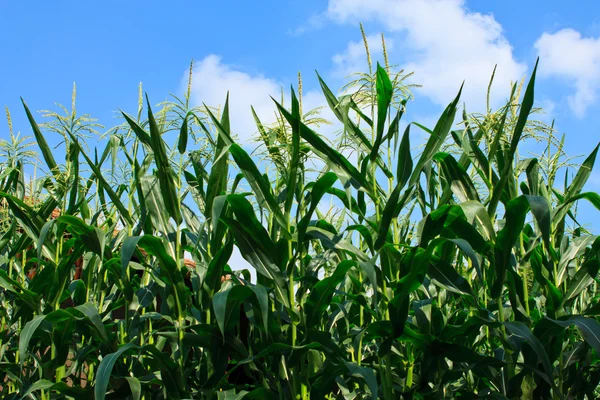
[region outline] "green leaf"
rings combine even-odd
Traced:
[[[168,213],[179,226],[182,222],[182,219],[178,194],[171,165],[162,136],[152,112],[148,96],[146,96],[148,111],[148,120],[150,131],[150,137],[155,160],[157,168],[157,174],[162,195],[166,210]]]
[[[144,176],[139,179],[139,194],[141,194],[141,201],[144,205],[143,215],[147,218],[147,226],[152,227],[152,231],[156,231],[164,236],[166,236],[175,231],[175,229],[170,222],[169,214],[165,212],[166,208],[165,201],[160,190],[160,185],[157,178],[154,176]]]
[[[280,228],[283,234],[290,237],[287,227],[288,223],[271,192],[270,185],[259,171],[255,164],[247,153],[240,147],[234,143],[232,143],[229,150],[236,163],[244,175],[244,176],[252,188],[254,194],[257,198],[260,204],[266,206],[280,224]]]
[[[260,204],[268,209],[273,214],[280,225],[280,229],[285,236],[289,238],[290,235],[287,229],[287,221],[282,212],[270,189],[270,184],[258,170],[256,165],[246,151],[232,141],[230,136],[228,127],[222,125],[216,118],[207,107],[207,111],[212,119],[213,123],[217,126],[220,136],[229,147],[229,151],[241,171],[253,190],[253,193],[257,198]]]
[[[389,77],[385,69],[381,67],[378,62],[377,66],[376,79],[377,105],[377,126],[375,140],[371,151],[369,157],[372,162],[375,161],[379,153],[379,149],[383,139],[383,134],[386,122],[387,113],[393,96],[393,87]]]
[[[378,399],[378,387],[377,380],[375,376],[374,372],[371,368],[363,367],[351,362],[343,361],[351,376],[357,377],[363,379],[367,385],[372,399]]]
[[[80,153],[83,155],[102,189],[106,191],[111,200],[120,213],[120,217],[124,219],[127,224],[132,225],[134,224],[133,220],[130,214],[127,209],[123,204],[120,199],[119,195],[114,191],[105,179],[101,170],[99,166],[94,163],[87,155],[83,150],[76,137],[71,134],[71,138],[78,148]]]
[[[218,325],[221,332],[225,337],[230,318],[234,315],[239,315],[239,307],[243,302],[248,300],[259,310],[265,331],[268,331],[268,297],[265,288],[261,286],[255,286],[236,285],[224,291],[215,293],[213,297],[213,307]]]
[[[315,227],[309,227],[306,234],[307,238],[321,240],[324,247],[331,249],[335,249],[342,250],[353,256],[358,260],[363,261],[369,261],[369,258],[362,251],[340,236],[321,228]]]
[[[128,265],[136,245],[142,248],[151,256],[156,257],[159,262],[158,277],[175,291],[176,297],[178,301],[177,308],[178,317],[183,319],[188,310],[189,292],[185,285],[182,272],[176,262],[167,252],[163,242],[160,238],[149,235],[130,237],[126,238],[123,244],[124,251],[121,256],[122,270],[124,272]]]
[[[251,393],[242,389],[238,394],[235,389],[231,389],[231,390],[217,392],[217,399],[220,400],[239,400],[243,398],[248,394]]]
[[[315,132],[309,128],[304,123],[300,123],[300,136],[312,146],[312,150],[320,156],[324,161],[328,162],[338,175],[347,176],[354,187],[358,189],[362,188],[365,190],[369,190],[371,186],[363,176],[341,153],[327,145],[323,139]],[[294,124],[294,117],[284,107],[274,100],[280,112],[290,124]]]
[[[94,389],[94,397],[98,400],[104,400],[114,365],[120,357],[134,350],[140,350],[139,346],[133,343],[128,343],[119,348],[116,352],[109,354],[103,358],[99,365],[96,373],[96,377]]]
[[[537,355],[539,360],[542,364],[545,373],[547,377],[547,381],[553,381],[553,369],[547,354],[543,346],[539,340],[524,323],[518,321],[514,322],[504,322],[503,324],[510,332],[512,334],[525,340]]]
[[[558,283],[561,284],[567,271],[569,264],[575,259],[581,256],[589,247],[593,245],[596,240],[597,240],[598,236],[594,235],[589,235],[591,236],[577,237],[573,238],[573,239],[567,248],[563,250],[560,259],[558,267]]]
[[[263,358],[275,352],[281,352],[285,350],[293,350],[295,354],[300,354],[311,349],[320,349],[321,345],[316,342],[311,342],[304,345],[298,346],[292,346],[288,344],[284,343],[274,343],[270,344],[265,348],[257,354],[252,357],[246,358],[240,361],[232,368],[228,371],[228,375],[230,375],[237,369],[241,366],[254,362]],[[227,375],[220,380],[219,384],[221,384],[227,376]]]
[[[255,268],[258,273],[272,280],[275,284],[279,300],[289,307],[289,300],[285,294],[287,291],[283,274],[277,264],[277,260],[273,259],[274,254],[268,251],[257,241],[253,235],[249,232],[237,221],[227,217],[221,219],[228,226],[236,241],[237,246],[243,258]]]
[[[7,272],[1,269],[0,270],[0,287],[11,293],[26,304],[33,310],[38,310],[40,306],[39,299],[39,295],[32,290],[27,290],[18,282],[9,277]],[[35,287],[34,282],[32,282],[31,287],[33,290]],[[47,269],[51,274],[52,272],[51,266]]]
[[[355,142],[358,148],[369,154],[373,153],[373,147],[366,135],[362,132],[358,126],[350,117],[349,112],[350,108],[356,111],[359,116],[372,128],[373,123],[360,109],[360,108],[353,99],[351,95],[341,96],[339,101],[317,72],[317,76],[324,95],[331,110],[338,120],[343,123],[346,130],[349,134],[349,138]],[[388,178],[392,178],[392,175],[378,153],[376,159],[377,164]],[[396,124],[401,116],[400,112],[397,116]]]
[[[26,359],[26,354],[28,353],[29,343],[33,335],[39,326],[45,319],[46,315],[37,315],[24,326],[21,332],[19,339],[19,352],[21,356],[20,360],[21,365],[22,367]]]
[[[152,148],[152,144],[150,135],[142,128],[140,127],[134,119],[127,114],[121,111],[121,113],[131,128],[142,143],[147,146],[150,151]]]
[[[595,262],[585,263],[575,274],[569,281],[567,286],[567,290],[564,296],[563,301],[563,305],[570,300],[576,298],[583,291],[591,285],[594,281],[595,276],[597,275],[599,263],[597,261]]]
[[[255,111],[254,107],[251,106],[251,110],[260,135],[271,157],[271,159],[279,168],[282,172],[286,169],[282,162],[282,158],[278,147],[273,142],[272,137],[271,139],[272,132],[268,133]]]
[[[436,256],[432,257],[428,272],[428,275],[438,283],[442,287],[452,292],[459,294],[468,294],[473,296],[473,292],[468,282],[456,271],[451,263]]]
[[[413,162],[410,152],[409,131],[410,125],[408,125],[403,136],[400,147],[397,174],[397,183],[394,189],[388,199],[383,210],[377,239],[375,243],[375,249],[378,250],[385,244],[392,221],[397,218],[401,210],[398,204],[400,197],[400,192],[408,180],[411,174]]]
[[[79,192],[79,170],[80,166],[79,159],[79,152],[77,146],[73,144],[70,144],[70,152],[71,173],[69,179],[72,185],[69,196],[69,202],[67,208],[67,214],[72,214],[76,211],[77,205],[77,196]],[[115,141],[111,137],[111,141],[109,141],[109,144]],[[82,200],[85,202],[85,199]]]
[[[214,156],[213,163],[210,173],[206,193],[206,204],[204,213],[208,219],[212,214],[212,209],[215,198],[227,191],[228,167],[228,151],[226,151],[226,147],[229,142],[225,140],[230,137],[229,130],[224,131],[230,122],[224,118],[229,116],[228,109],[228,103],[229,95],[227,95],[224,110],[222,122],[216,125],[220,129],[217,138],[217,143]],[[207,109],[213,120],[217,121],[208,108]],[[215,220],[212,224],[216,224]]]
[[[477,191],[472,181],[464,169],[455,159],[450,153],[440,152],[435,155],[433,159],[440,162],[441,166],[441,169],[446,180],[446,183],[451,189],[444,192],[449,194],[453,192],[456,195],[460,202],[471,201],[480,201]],[[446,204],[450,197],[448,194],[440,200],[440,205]]]
[[[141,384],[139,380],[137,378],[133,377],[127,377],[124,379],[126,379],[130,387],[130,388],[132,395],[132,399],[135,400],[140,400],[141,398]]]
[[[495,239],[496,234],[493,225],[485,208],[480,202],[474,201],[460,202],[459,205],[462,209],[469,222],[474,225],[479,225],[485,233],[487,239],[491,240]]]
[[[509,266],[509,262],[512,249],[522,231],[526,215],[529,210],[529,204],[526,196],[519,196],[508,203],[506,207],[506,221],[502,230],[498,234],[495,249],[495,260],[496,278],[491,289],[492,297],[496,298],[500,296],[501,291],[506,278],[506,271]]]
[[[581,165],[575,177],[569,186],[565,194],[565,200],[568,201],[572,197],[580,193],[583,188],[588,180],[592,172],[597,154],[600,147],[599,143]]]
[[[286,296],[287,290],[284,277],[282,272],[284,261],[281,255],[265,229],[257,219],[251,204],[241,195],[233,194],[226,197],[230,206],[235,214],[237,220],[227,217],[221,217],[221,219],[229,228],[235,239],[240,252],[244,258],[256,269],[258,273],[275,282],[276,290],[279,299],[285,306],[289,308],[289,297]]]
[[[44,222],[39,216],[37,216],[33,209],[20,199],[7,193],[0,192],[0,196],[7,202],[8,206],[22,228],[28,236],[35,240],[39,238],[41,228]]]
[[[311,289],[310,294],[304,306],[306,310],[305,314],[306,318],[306,325],[310,327],[315,323],[318,322],[323,313],[330,305],[331,299],[334,293],[336,286],[340,284],[344,279],[349,269],[358,265],[355,261],[345,260],[338,264],[334,272],[331,276],[325,278],[316,283]]]
[[[410,139],[409,137],[410,125],[408,125],[405,131],[401,141],[398,153],[397,169],[396,174],[397,184],[402,187],[408,182],[412,172],[413,165],[413,161],[410,150]]]
[[[300,129],[301,117],[299,107],[299,102],[292,87],[291,91],[292,101],[292,116],[293,122],[291,122],[292,128],[292,140],[290,152],[290,163],[286,188],[287,193],[284,207],[285,213],[285,221],[289,220],[291,208],[292,208],[294,195],[295,195],[298,182],[298,173],[300,157]]]
[[[57,164],[53,156],[52,150],[46,141],[44,136],[39,128],[28,107],[22,97],[21,100],[24,107],[30,124],[34,133],[37,142],[47,166],[57,179],[60,177],[60,172],[58,168]]]
[[[224,246],[220,248],[210,262],[206,274],[203,284],[208,290],[210,294],[214,293],[220,287],[221,281],[225,268],[233,252],[233,240],[227,240]]]
[[[574,325],[580,330],[584,338],[589,345],[594,348],[597,353],[600,354],[600,323],[596,320],[592,318],[587,318],[583,316],[572,316],[562,320],[551,320],[555,323],[565,328]]]
[[[51,229],[54,225],[54,220],[50,220],[45,223],[41,230],[37,243],[37,259],[41,259],[44,248],[48,249],[48,251],[51,251],[51,244],[45,245],[46,240]],[[55,259],[54,254],[50,253],[49,256],[50,259]]]
[[[184,154],[186,150],[188,139],[188,117],[189,113],[184,116],[180,129],[178,141],[178,150],[180,154]]]
[[[474,249],[468,241],[462,238],[456,238],[454,239],[449,239],[449,241],[454,243],[471,261],[473,266],[475,269],[480,279],[483,281],[483,277],[479,261],[476,254]],[[471,236],[471,240],[472,239],[475,235]]]
[[[108,343],[109,339],[104,325],[102,322],[102,319],[95,305],[91,302],[87,302],[74,308],[80,312],[86,317],[88,318],[93,325],[97,330],[104,341]]]
[[[518,118],[511,138],[510,147],[508,151],[503,170],[498,185],[495,186],[493,195],[488,206],[488,214],[491,216],[495,214],[498,203],[509,178],[512,174],[510,172],[519,142],[526,124],[534,102],[534,90],[536,73],[539,60],[539,58],[536,63],[529,82],[527,86],[520,110]]]
[[[327,172],[320,177],[312,186],[310,193],[310,206],[298,224],[298,242],[299,244],[303,242],[306,231],[312,216],[324,194],[330,189],[337,179],[337,176],[332,172]]]
[[[54,384],[55,383],[45,379],[42,379],[35,382],[27,388],[27,390],[23,392],[21,397],[20,398],[20,399],[24,399],[26,398],[31,394],[37,391],[41,390],[45,390],[51,388]]]
[[[397,208],[397,204],[399,200],[401,187],[398,183],[390,195],[385,205],[382,215],[378,233],[377,239],[375,243],[375,249],[378,250],[385,244],[390,227],[392,221],[398,217]]]
[[[371,232],[368,227],[362,225],[354,224],[356,225],[351,225],[346,228],[346,231],[357,231],[365,242],[370,250],[373,251],[374,247],[373,240],[371,233]]]
[[[600,194],[593,192],[586,192],[575,195],[562,203],[559,207],[555,209],[555,213],[553,216],[553,221],[561,221],[567,213],[570,206],[573,202],[583,199],[588,200],[596,209],[600,210]]]
[[[546,198],[542,196],[535,196],[527,195],[526,197],[529,204],[532,212],[535,218],[542,235],[542,238],[547,248],[551,247],[550,239],[551,229],[551,216],[550,207]]]
[[[420,174],[423,170],[430,162],[435,154],[437,153],[444,142],[453,124],[459,100],[462,92],[463,87],[462,85],[456,97],[446,108],[439,119],[429,138],[421,155],[409,179],[409,186],[415,185],[419,179]]]
[[[101,257],[103,256],[106,238],[103,230],[99,228],[90,226],[78,218],[71,216],[65,215],[57,218],[57,221],[70,227],[73,232],[85,245],[89,250]]]

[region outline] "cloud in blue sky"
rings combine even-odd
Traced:
[[[490,15],[486,15],[468,10],[463,0],[375,0],[367,2],[359,0],[330,0],[323,12],[307,22],[308,26],[318,30],[324,20],[338,25],[349,24],[356,25],[360,22],[372,23],[385,32],[387,49],[393,62],[400,62],[406,72],[415,71],[413,82],[423,85],[417,93],[444,107],[456,94],[461,82],[466,79],[462,100],[468,104],[471,111],[482,111],[489,81],[494,65],[498,64],[491,95],[492,105],[498,105],[505,100],[510,89],[510,83],[522,78],[527,73],[527,66],[515,58],[512,47],[503,34],[502,26]],[[276,78],[244,71],[243,66],[230,65],[223,61],[220,56],[212,54],[197,62],[194,69],[193,98],[196,104],[206,103],[210,105],[222,104],[229,88],[231,114],[237,116],[231,127],[241,140],[249,140],[256,131],[250,109],[250,104],[254,106],[259,116],[267,122],[274,118],[274,107],[269,95],[280,97],[282,85]],[[353,72],[365,70],[366,58],[362,40],[347,42],[346,47],[331,55],[332,76],[339,79]],[[380,32],[368,32],[368,40],[373,59],[383,61]],[[324,100],[318,91],[305,93],[306,106],[313,107],[324,105]],[[322,22],[314,25],[314,19]]]
[[[365,70],[367,63],[367,58],[364,44],[362,40],[350,41],[345,49],[332,57],[332,61],[334,65],[334,73],[339,77],[346,77],[353,73]],[[383,50],[381,34],[372,34],[367,36],[367,41],[369,45],[369,51],[373,59],[382,61],[383,57]],[[386,38],[386,48],[388,52],[393,51],[395,43],[393,39]]]
[[[565,80],[574,91],[568,98],[568,104],[577,117],[583,118],[589,107],[596,103],[600,86],[600,38],[584,37],[577,31],[572,29],[563,29],[554,33],[545,33],[536,41],[535,46],[539,54],[541,66],[540,71],[541,76],[556,77]]]
[[[424,86],[418,91],[440,105],[446,105],[456,94],[461,81],[466,80],[462,98],[472,108],[485,104],[485,96],[494,65],[498,65],[491,97],[492,103],[497,105],[506,98],[510,88],[510,83],[522,78],[527,73],[527,65],[515,59],[512,46],[503,34],[502,26],[492,16],[470,11],[463,0],[329,0],[326,16],[339,24],[369,22],[385,29],[386,36],[393,40],[395,45],[390,54],[393,59],[402,60],[405,71],[415,71],[414,81]],[[343,59],[345,64],[352,65],[352,58],[365,56],[356,50],[355,44],[351,43],[344,54],[337,55],[336,59]]]
[[[227,64],[218,55],[212,54],[194,63],[192,85],[191,89],[192,97],[192,103],[199,106],[205,104],[212,106],[223,105],[228,91],[232,131],[243,144],[249,145],[252,139],[256,137],[257,128],[250,108],[253,107],[263,124],[274,123],[276,107],[271,97],[280,100],[283,87],[284,101],[289,101],[289,92],[288,87],[275,79],[259,74],[253,74],[246,72],[242,66]],[[308,91],[303,94],[303,106],[305,111],[318,107],[326,106],[326,102],[320,91]],[[322,115],[325,119],[333,120],[333,115],[328,107],[324,107]],[[333,133],[331,127],[323,126],[319,133],[327,135]],[[187,70],[182,78],[182,86],[187,85],[188,75]]]
[[[383,61],[380,31],[385,32],[387,48],[392,63],[397,63],[408,72],[416,72],[411,82],[422,84],[422,88],[415,90],[418,98],[426,97],[442,108],[454,97],[461,82],[465,80],[462,100],[470,111],[483,111],[489,80],[495,64],[497,68],[491,93],[492,107],[500,106],[507,98],[511,84],[529,74],[532,62],[518,59],[500,23],[493,14],[471,11],[464,0],[329,0],[320,12],[307,20],[305,27],[293,32],[301,35],[312,29],[321,29],[325,26],[357,26],[359,22],[365,23],[371,54],[374,60]],[[194,70],[193,101],[198,105],[204,103],[211,105],[222,104],[229,89],[233,132],[247,145],[257,130],[249,108],[252,104],[264,123],[274,122],[275,108],[270,96],[280,99],[282,87],[288,100],[288,85],[281,82],[281,76],[249,72],[251,68],[235,64],[235,60],[211,54],[196,62]],[[537,33],[527,47],[541,56],[540,78],[562,78],[572,90],[572,94],[563,98],[580,118],[596,99],[600,84],[600,39],[583,38],[578,32],[571,29],[564,29],[555,33]],[[340,81],[350,73],[365,70],[366,58],[363,42],[359,40],[349,40],[331,55],[331,69],[326,81]],[[550,98],[542,93],[535,100],[549,113],[540,117],[549,123],[562,98]],[[317,87],[304,93],[305,109],[326,105],[323,97]],[[419,111],[420,120],[427,119],[434,121],[439,112],[435,107]],[[318,131],[333,138],[334,128],[327,127]],[[326,119],[335,120],[329,110],[325,107]],[[182,82],[187,79],[187,72],[183,72]]]
[[[210,106],[223,105],[228,91],[230,96],[229,104],[230,114],[236,118],[232,123],[232,131],[243,141],[249,140],[256,133],[256,127],[249,105],[253,106],[260,118],[270,119],[274,109],[273,102],[269,96],[277,96],[281,86],[276,80],[262,75],[254,75],[244,72],[241,68],[223,63],[220,56],[212,54],[194,64],[192,86],[192,102],[197,105],[206,104]],[[182,80],[187,84],[187,73]]]

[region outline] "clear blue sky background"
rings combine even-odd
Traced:
[[[114,1],[90,2],[67,0],[53,2],[0,0],[0,30],[2,58],[0,65],[0,105],[11,108],[15,130],[30,134],[19,100],[21,95],[33,110],[53,108],[54,101],[69,105],[73,81],[77,83],[78,111],[91,113],[107,126],[114,124],[113,116],[118,107],[134,113],[137,102],[137,84],[142,81],[153,102],[157,103],[170,93],[181,94],[190,59],[196,59],[194,100],[216,105],[230,88],[238,109],[247,110],[248,101],[257,102],[260,111],[270,107],[268,96],[281,85],[295,84],[298,71],[304,75],[308,102],[315,105],[323,104],[318,95],[314,71],[318,69],[332,88],[340,88],[345,71],[357,66],[365,67],[364,52],[355,50],[361,39],[358,22],[363,21],[368,36],[384,32],[389,41],[391,62],[415,71],[413,82],[423,84],[410,108],[409,118],[431,125],[462,82],[466,79],[468,109],[478,109],[484,104],[485,86],[494,64],[498,64],[498,82],[494,89],[494,101],[499,104],[508,94],[508,82],[530,74],[536,57],[542,56],[535,100],[548,111],[545,121],[556,119],[556,127],[567,136],[567,151],[572,155],[589,153],[600,139],[600,38],[600,2],[589,0],[570,4],[560,1],[475,1],[349,0],[233,1],[225,2],[177,1]],[[600,165],[590,179],[587,190],[600,191]],[[243,138],[246,120],[241,116],[236,128]],[[376,40],[372,45],[375,59],[381,59]],[[0,124],[0,138],[9,135],[5,124]]]

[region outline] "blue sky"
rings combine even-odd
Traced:
[[[155,104],[171,93],[182,94],[190,59],[196,59],[193,101],[217,105],[224,98],[226,90],[232,90],[233,125],[239,136],[244,139],[253,133],[246,128],[250,121],[249,104],[253,104],[265,119],[273,109],[268,94],[277,95],[280,87],[296,83],[296,74],[300,71],[304,77],[305,103],[315,106],[324,104],[317,87],[314,71],[318,70],[332,88],[341,87],[345,71],[366,68],[358,23],[363,22],[368,36],[372,38],[374,59],[381,59],[377,36],[383,31],[388,41],[391,62],[415,71],[413,82],[423,85],[410,105],[409,119],[431,125],[465,79],[465,100],[469,110],[480,109],[484,105],[486,85],[495,63],[499,66],[492,98],[497,105],[508,96],[509,82],[530,74],[536,57],[541,57],[535,102],[548,110],[547,121],[555,119],[558,130],[566,133],[567,151],[573,155],[589,153],[600,139],[600,100],[600,3],[592,0],[578,1],[576,6],[560,1],[354,0],[231,1],[227,2],[173,1],[115,1],[89,2],[66,0],[51,2],[0,0],[0,33],[3,57],[0,66],[0,103],[12,110],[14,130],[31,133],[18,99],[21,95],[33,110],[53,108],[55,102],[70,104],[72,82],[77,82],[78,110],[95,115],[106,127],[114,124],[113,116],[118,107],[133,113],[137,103],[137,85],[141,81]],[[600,190],[600,167],[590,179],[587,190]],[[0,127],[0,137],[6,137],[8,130]]]

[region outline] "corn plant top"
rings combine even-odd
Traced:
[[[600,331],[597,275],[600,267],[600,240],[578,224],[577,203],[585,200],[600,209],[600,195],[583,190],[597,157],[597,146],[561,187],[554,182],[563,171],[562,143],[550,128],[533,123],[535,69],[521,97],[521,87],[514,85],[507,105],[480,117],[460,111],[460,89],[432,128],[402,121],[410,92],[398,75],[378,65],[358,92],[337,96],[320,80],[324,96],[343,129],[339,142],[333,143],[318,133],[321,121],[314,110],[303,113],[301,99],[292,89],[290,101],[274,100],[277,123],[268,126],[254,113],[263,154],[249,154],[231,132],[228,100],[222,109],[189,106],[189,95],[165,104],[155,113],[148,99],[135,116],[123,112],[124,124],[109,132],[106,149],[90,149],[82,136],[90,121],[73,113],[56,117],[52,124],[38,125],[27,106],[23,103],[48,173],[29,185],[23,163],[15,159],[2,165],[0,187],[2,227],[0,242],[0,366],[2,398],[147,399],[281,399],[598,398]],[[520,144],[533,137],[547,140],[547,158],[523,158]],[[44,136],[48,130],[63,134],[66,158],[58,161]],[[423,146],[415,149],[413,132],[418,129],[429,135]],[[237,251],[256,274],[238,267]]]

